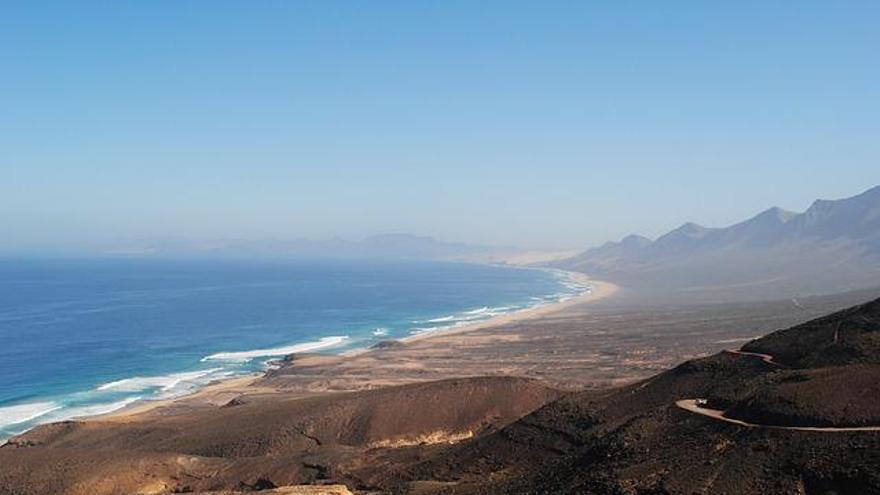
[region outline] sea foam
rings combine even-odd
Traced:
[[[272,357],[285,356],[290,354],[313,351],[339,345],[349,338],[346,336],[328,336],[314,342],[305,343],[275,348],[236,352],[223,352],[210,355],[201,360],[206,361],[246,362],[259,357]]]
[[[74,407],[68,408],[62,411],[60,416],[51,418],[54,421],[58,421],[95,416],[112,413],[125,407],[141,399],[143,397],[137,396],[110,403],[102,403],[84,406]]]
[[[60,408],[61,407],[52,401],[29,403],[4,407],[0,407],[0,428],[21,423],[27,422],[45,415]]]
[[[477,309],[465,312],[465,314],[471,315],[482,314],[487,312],[491,309],[487,306],[484,306],[484,307]]]
[[[425,320],[423,321],[426,323],[435,323],[451,321],[456,319],[457,317],[454,315],[448,315],[450,316],[446,316]]]
[[[592,288],[561,271],[548,270],[559,283],[555,293],[529,297],[523,295],[518,302],[508,301],[509,306],[480,305],[474,301],[458,310],[423,315],[423,319],[408,322],[413,326],[406,329],[407,323],[377,320],[378,326],[387,323],[388,327],[360,329],[350,337],[346,336],[325,337],[315,341],[291,345],[238,352],[219,352],[202,358],[206,369],[153,376],[135,376],[108,382],[88,390],[64,396],[36,399],[31,403],[0,406],[0,436],[31,428],[35,424],[81,417],[105,414],[121,409],[136,401],[162,399],[187,394],[212,381],[255,370],[258,362],[293,353],[314,351],[341,345],[355,339],[395,336],[408,330],[413,334],[446,330],[480,322],[496,316],[514,313],[552,304],[585,293],[591,292]],[[105,305],[83,308],[79,306],[47,309],[0,312],[0,321],[18,321],[24,319],[40,325],[46,324],[43,319],[50,318],[54,321],[65,321],[73,315],[84,318],[94,313],[118,309],[137,309],[137,304],[112,300]],[[261,321],[248,322],[239,328],[250,331],[273,326]],[[217,287],[203,287],[198,290],[215,290]]]
[[[161,376],[141,377],[135,377],[123,379],[107,383],[99,386],[96,390],[101,391],[133,392],[137,392],[150,389],[159,389],[163,391],[168,391],[181,384],[198,380],[218,372],[223,371],[223,368],[212,368],[212,369],[170,374]]]

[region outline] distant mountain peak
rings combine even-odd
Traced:
[[[860,194],[850,199],[864,198],[868,198],[880,200],[880,185],[877,185],[868,189]]]
[[[762,221],[770,220],[785,224],[786,223],[799,214],[798,213],[783,209],[777,206],[774,206],[760,213],[748,221],[753,221],[764,220]]]
[[[699,238],[714,230],[700,225],[693,222],[686,222],[677,228],[662,236],[658,240],[659,243],[665,239],[679,238],[683,237],[692,238]]]
[[[741,222],[722,228],[709,228],[689,221],[651,242],[631,235],[619,242],[588,250],[557,265],[565,268],[585,271],[613,282],[667,292],[673,287],[694,298],[706,288],[754,297],[760,289],[766,294],[790,294],[796,291],[828,292],[876,285],[880,279],[880,185],[852,197],[836,200],[817,200],[803,213],[795,213],[775,206]]]
[[[870,188],[863,193],[864,194],[876,195],[880,195],[880,185],[877,185]]]
[[[701,235],[705,233],[715,229],[703,226],[699,224],[692,222],[688,222],[680,226],[677,230],[681,232],[690,234]]]
[[[868,189],[857,195],[851,197],[835,200],[819,199],[815,200],[807,211],[816,207],[821,207],[830,205],[880,202],[880,185]]]
[[[620,245],[625,246],[635,246],[639,247],[644,246],[651,243],[652,241],[646,237],[636,234],[630,234],[622,239],[620,242]]]
[[[826,209],[833,205],[836,201],[834,200],[816,199],[805,212],[806,213],[813,211],[818,211]]]

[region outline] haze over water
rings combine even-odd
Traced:
[[[316,351],[337,352],[373,344],[380,340],[462,325],[571,297],[587,290],[558,272],[493,266],[430,262],[377,262],[355,261],[264,262],[92,260],[88,261],[15,261],[0,262],[0,411],[0,437],[12,435],[39,423],[110,412],[139,400],[174,397],[190,392],[211,381],[263,369],[267,361],[294,352]]]

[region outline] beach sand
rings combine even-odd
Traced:
[[[562,303],[504,316],[476,324],[418,335],[403,341],[387,341],[385,345],[342,355],[315,353],[292,355],[280,366],[262,374],[228,380],[210,385],[191,395],[171,400],[146,402],[94,419],[123,421],[216,408],[234,400],[249,401],[278,400],[375,389],[390,386],[476,376],[513,376],[538,379],[552,387],[563,390],[601,389],[621,385],[651,376],[686,360],[727,349],[756,335],[788,326],[846,305],[840,301],[817,299],[809,302],[808,310],[793,306],[790,301],[690,306],[630,306],[614,295],[621,293],[616,286],[601,281],[579,279],[593,286],[593,292]]]
[[[494,343],[503,344],[517,339],[516,335],[487,339],[483,337],[465,338],[461,336],[480,331],[505,329],[521,322],[538,321],[574,307],[578,307],[609,298],[617,292],[618,287],[611,283],[592,279],[583,274],[571,272],[569,276],[578,283],[590,286],[590,291],[563,301],[533,308],[458,327],[415,334],[396,341],[403,344],[379,349],[373,348],[356,349],[337,355],[319,353],[295,355],[291,364],[284,365],[281,369],[223,380],[208,385],[189,395],[163,400],[143,401],[105,415],[89,417],[82,420],[118,421],[129,422],[151,414],[175,414],[204,408],[221,406],[236,398],[244,396],[269,396],[276,394],[304,396],[330,392],[341,392],[370,389],[419,381],[457,377],[496,374],[484,369],[471,366],[436,366],[434,373],[425,373],[428,363],[439,357],[433,349],[447,347],[451,348],[472,346],[482,349]],[[297,379],[288,371],[309,368],[311,378]],[[508,365],[497,369],[503,374],[517,374]],[[323,376],[316,378],[313,372],[320,371]]]
[[[264,375],[220,382],[190,396],[166,402],[144,404],[106,417],[44,425],[12,440],[0,453],[5,485],[16,493],[88,495],[126,493],[209,492],[220,488],[234,491],[330,482],[369,488],[364,494],[395,487],[406,469],[427,469],[429,485],[412,485],[417,489],[446,490],[436,479],[446,479],[448,461],[460,458],[456,446],[478,440],[492,442],[494,432],[566,395],[566,390],[578,391],[572,398],[601,398],[613,387],[646,378],[690,358],[715,353],[745,339],[853,305],[853,298],[804,298],[797,307],[788,300],[756,303],[667,307],[626,305],[608,289],[576,301],[503,320],[494,325],[481,324],[387,345],[354,355],[295,354]],[[515,456],[526,455],[521,447],[532,448],[533,428],[529,422],[525,430],[511,429]],[[555,450],[560,430],[553,428],[550,443]],[[477,449],[492,448],[497,443],[477,443]],[[473,457],[462,457],[465,466]]]
[[[590,291],[570,299],[513,313],[503,315],[483,321],[450,329],[438,330],[416,334],[400,339],[403,342],[414,342],[419,340],[470,332],[481,329],[501,326],[521,321],[539,318],[559,312],[569,308],[604,299],[612,296],[618,291],[619,287],[611,283],[592,279],[584,274],[569,271],[569,276],[578,283],[590,286]]]

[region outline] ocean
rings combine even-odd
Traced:
[[[210,382],[265,369],[275,359],[294,352],[312,351],[337,353],[372,345],[378,341],[454,327],[570,298],[591,290],[560,271],[456,263],[363,261],[299,261],[271,262],[109,259],[105,260],[0,260],[0,438],[8,437],[42,423],[108,413],[138,401],[164,399],[188,394]]]

